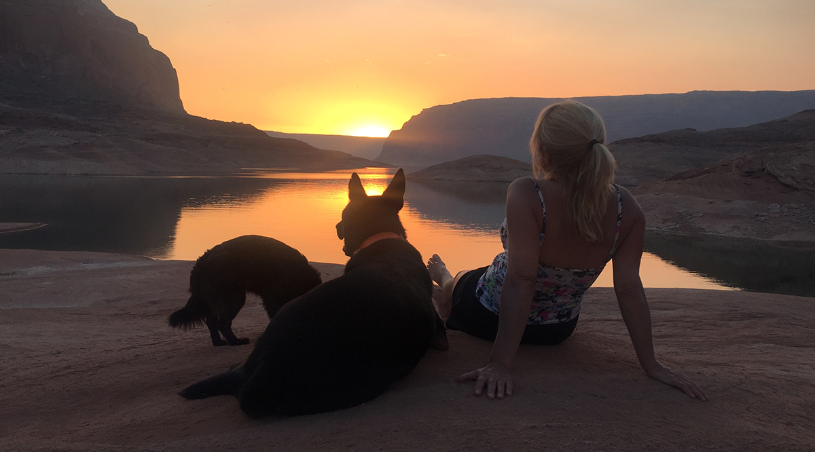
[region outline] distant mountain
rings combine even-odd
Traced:
[[[530,162],[528,143],[538,115],[544,107],[564,99],[556,98],[501,98],[497,99],[477,99],[428,108],[405,123],[401,129],[391,132],[377,161],[413,167],[424,167],[473,155],[486,154],[503,156]],[[748,92],[731,91],[727,92],[695,91],[683,94],[584,97],[575,99],[594,108],[603,116],[607,129],[607,142],[690,127],[701,131],[727,127],[740,127],[784,117],[803,110],[815,108],[815,90],[786,92],[774,91]]]
[[[680,130],[619,141],[612,146],[619,165],[617,182],[629,186],[645,212],[647,229],[657,232],[693,236],[719,236],[732,238],[806,243],[810,250],[815,242],[815,110],[807,110],[784,118],[744,127],[708,131]],[[498,156],[478,155],[435,165],[408,175],[410,179],[436,192],[456,195],[464,199],[502,199],[510,180],[532,174],[529,163]]]
[[[533,175],[531,164],[510,158],[490,155],[478,155],[465,157],[460,159],[431,166],[416,172],[410,173],[406,176],[412,180],[474,181],[487,182],[510,182],[521,177]]]
[[[299,140],[307,143],[317,148],[333,150],[345,152],[357,157],[372,159],[380,155],[384,143],[387,138],[381,137],[363,137],[340,135],[306,134],[300,134],[266,131],[269,136],[280,138],[289,138]]]
[[[293,139],[273,138],[249,125],[210,120],[185,114],[180,97],[177,75],[169,59],[151,46],[133,23],[115,16],[100,0],[0,0],[0,173],[73,174],[222,174],[268,169],[326,170],[374,165],[371,161],[336,151],[325,151]]]
[[[815,141],[815,123],[812,119],[814,110],[808,110],[781,119],[744,127],[719,129],[705,132],[688,129],[674,131],[617,141],[610,147],[618,163],[617,181],[625,185],[638,185],[663,179],[677,173],[711,165],[723,159],[727,159],[774,146]]]

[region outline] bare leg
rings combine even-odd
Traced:
[[[445,321],[451,316],[453,290],[457,282],[465,272],[459,272],[454,279],[439,256],[435,254],[428,260],[427,267],[431,277],[436,284],[438,284],[438,288],[434,286],[433,295],[433,304],[442,320]]]

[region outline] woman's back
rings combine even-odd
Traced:
[[[568,215],[568,209],[563,189],[556,181],[546,180],[537,180],[545,206],[546,224],[543,243],[540,249],[539,263],[545,266],[569,269],[595,269],[603,267],[606,263],[614,245],[619,246],[631,223],[628,219],[624,201],[621,210],[615,186],[608,186],[609,194],[604,216],[601,221],[602,229],[602,238],[594,242],[585,241]],[[531,189],[528,202],[540,204],[537,194]],[[618,212],[622,213],[622,219],[619,238],[617,238],[617,227]],[[544,209],[540,209],[538,225],[542,225]],[[628,193],[621,189],[621,195]]]
[[[622,191],[612,184],[607,187],[611,192],[607,198],[611,201],[607,209],[608,225],[603,221],[599,240],[587,241],[572,222],[568,220],[562,190],[556,182],[549,180],[538,181],[529,178],[516,180],[508,190],[507,217],[501,229],[501,238],[506,252],[498,255],[480,277],[476,289],[476,295],[483,306],[493,313],[499,313],[501,295],[511,260],[538,263],[533,267],[528,267],[522,272],[535,286],[529,319],[529,324],[542,324],[575,321],[579,313],[584,293],[594,282],[610,259],[618,243],[622,216]],[[577,258],[563,258],[555,254],[556,259],[545,259],[553,253],[562,253],[566,255],[578,255]]]

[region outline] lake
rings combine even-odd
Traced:
[[[347,260],[334,228],[347,201],[347,185],[351,170],[322,173],[281,173],[231,177],[100,177],[0,175],[0,222],[48,223],[41,229],[0,235],[0,248],[96,251],[145,255],[159,259],[194,260],[212,246],[239,235],[254,234],[276,238],[300,250],[309,260],[342,264]],[[648,234],[641,272],[645,287],[671,287],[731,290],[736,289],[815,296],[811,282],[815,277],[815,249],[779,246],[749,241],[688,238]],[[410,241],[426,259],[435,252],[441,256],[452,272],[487,265],[501,249],[497,231],[503,218],[506,183],[460,183],[408,181],[402,218]],[[375,168],[357,170],[369,194],[381,194],[394,171]],[[610,265],[596,282],[597,286],[612,286]]]

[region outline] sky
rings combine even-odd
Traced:
[[[694,90],[815,90],[815,0],[341,0],[102,0],[116,14],[135,23],[153,47],[167,54],[178,73],[181,98],[188,113],[213,119],[249,123],[261,129],[281,132],[383,136],[426,108],[476,98],[509,97],[569,97],[687,92]]]

